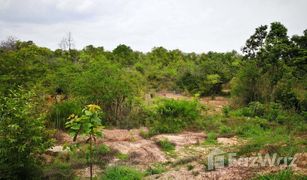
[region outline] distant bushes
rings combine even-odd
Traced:
[[[235,52],[221,53],[217,53],[209,52],[208,54],[204,54],[200,55],[198,64],[193,64],[188,68],[182,70],[184,71],[179,71],[178,74],[176,84],[177,88],[182,90],[187,91],[192,94],[198,93],[203,96],[208,96],[212,95],[213,96],[218,94],[222,94],[222,85],[228,83],[234,76],[238,69],[237,64],[241,61],[241,57]]]
[[[233,114],[241,116],[252,117],[258,117],[267,119],[271,121],[277,122],[281,124],[288,123],[292,123],[298,121],[304,121],[304,119],[303,115],[298,114],[290,112],[284,109],[281,104],[275,103],[272,102],[267,104],[263,104],[259,102],[255,101],[257,102],[253,102],[249,103],[247,107],[239,108],[241,109],[236,110]]]
[[[201,112],[199,103],[197,101],[177,100],[169,99],[165,99],[167,100],[161,100],[161,101],[156,107],[152,116],[154,116],[153,121],[151,124],[151,128],[150,130],[152,134],[167,133],[174,133],[179,132],[186,128],[191,127],[196,124],[196,122],[200,116]]]

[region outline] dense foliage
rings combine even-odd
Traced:
[[[307,93],[306,89],[307,77],[306,75],[307,67],[306,61],[307,55],[306,41],[307,37],[307,30],[305,30],[303,35],[301,36],[296,35],[291,38],[288,37],[286,28],[280,23],[276,22],[271,24],[270,28],[268,30],[268,26],[260,26],[252,36],[248,39],[244,48],[243,49],[243,53],[245,54],[241,69],[239,71],[233,82],[233,95],[237,98],[237,102],[243,104],[247,104],[253,101],[259,101],[263,103],[275,102],[282,104],[284,108],[291,109],[298,112],[303,112],[307,110],[306,101]]]
[[[166,133],[174,133],[179,132],[187,128],[192,128],[197,122],[197,121],[200,117],[201,111],[201,107],[199,103],[195,100],[194,101],[182,100],[177,100],[169,99],[171,100],[166,99],[168,100],[162,100],[158,104],[154,109],[152,115],[151,132],[149,133],[153,134]]]
[[[33,116],[33,108],[31,102],[33,94],[20,90],[12,91],[5,97],[0,97],[0,179],[19,179],[23,177],[34,177],[40,175],[39,161],[39,154],[42,153],[51,146],[52,142],[48,139],[48,132],[45,127],[43,119],[38,117]]]

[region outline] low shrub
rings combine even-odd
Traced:
[[[228,134],[232,132],[232,129],[229,127],[224,125],[220,127],[220,133],[223,134]]]
[[[204,117],[200,123],[199,122],[199,126],[205,130],[205,131],[210,132],[214,132],[218,133],[220,129],[221,126],[223,126],[222,119],[224,118],[221,116],[216,115],[214,116],[208,116]]]
[[[165,167],[161,164],[155,164],[151,166],[146,170],[145,174],[148,176],[149,175],[160,174],[166,171]]]
[[[222,110],[225,117],[229,117],[229,114],[231,110],[230,106],[224,106]]]
[[[265,130],[271,128],[272,125],[265,119],[259,118],[247,118],[241,125],[237,127],[235,131],[239,136],[246,137],[252,137],[256,135],[261,135],[264,131]]]
[[[93,155],[96,156],[103,155],[107,155],[111,150],[108,146],[104,144],[100,144],[100,145],[94,147],[93,151]]]
[[[103,180],[140,180],[143,178],[144,174],[141,172],[135,169],[129,167],[123,166],[114,166],[107,168],[104,172],[104,173],[100,179]]]
[[[211,133],[208,133],[207,138],[205,141],[205,144],[216,144],[217,142],[217,134],[213,132],[209,132]]]
[[[154,112],[155,119],[152,124],[151,130],[151,134],[168,133],[176,133],[181,131],[186,128],[191,127],[193,127],[200,116],[201,112],[199,103],[195,100],[195,101],[180,100],[166,99],[160,102],[155,109],[155,114]]]
[[[253,102],[249,103],[247,107],[242,108],[242,114],[243,116],[252,117],[263,117],[265,113],[265,107],[262,103],[258,102]]]
[[[157,144],[161,149],[162,150],[166,152],[171,152],[175,150],[175,145],[168,140],[169,139],[165,139],[163,140],[159,140],[157,143]]]

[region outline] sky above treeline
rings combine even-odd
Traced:
[[[150,51],[153,47],[162,46],[168,49],[179,49],[186,52],[200,52],[217,51],[221,52],[234,50],[239,51],[256,27],[276,21],[283,23],[288,29],[289,35],[302,34],[307,27],[307,0],[185,0],[0,0],[0,40],[5,40],[9,35],[25,41],[30,40],[41,46],[57,49],[61,40],[67,33],[71,32],[76,48],[80,49],[87,45],[103,46],[106,50],[111,50],[120,44],[129,45],[132,49],[145,52]]]

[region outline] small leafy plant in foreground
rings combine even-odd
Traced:
[[[93,144],[96,140],[97,135],[98,136],[102,136],[102,130],[101,130],[103,127],[101,123],[101,118],[100,120],[99,114],[101,109],[100,107],[96,105],[90,104],[85,107],[82,111],[83,114],[79,117],[75,115],[72,115],[69,117],[70,121],[66,123],[66,127],[69,128],[70,132],[73,136],[73,140],[76,141],[78,135],[84,135],[88,136],[86,142],[89,143],[88,153],[89,151],[88,160],[90,167],[90,177],[92,180],[93,172],[93,165],[92,161],[93,155]]]
[[[144,174],[141,172],[135,169],[129,167],[123,166],[111,166],[113,167],[108,167],[104,172],[104,173],[100,179],[103,180],[140,180],[143,178]]]

